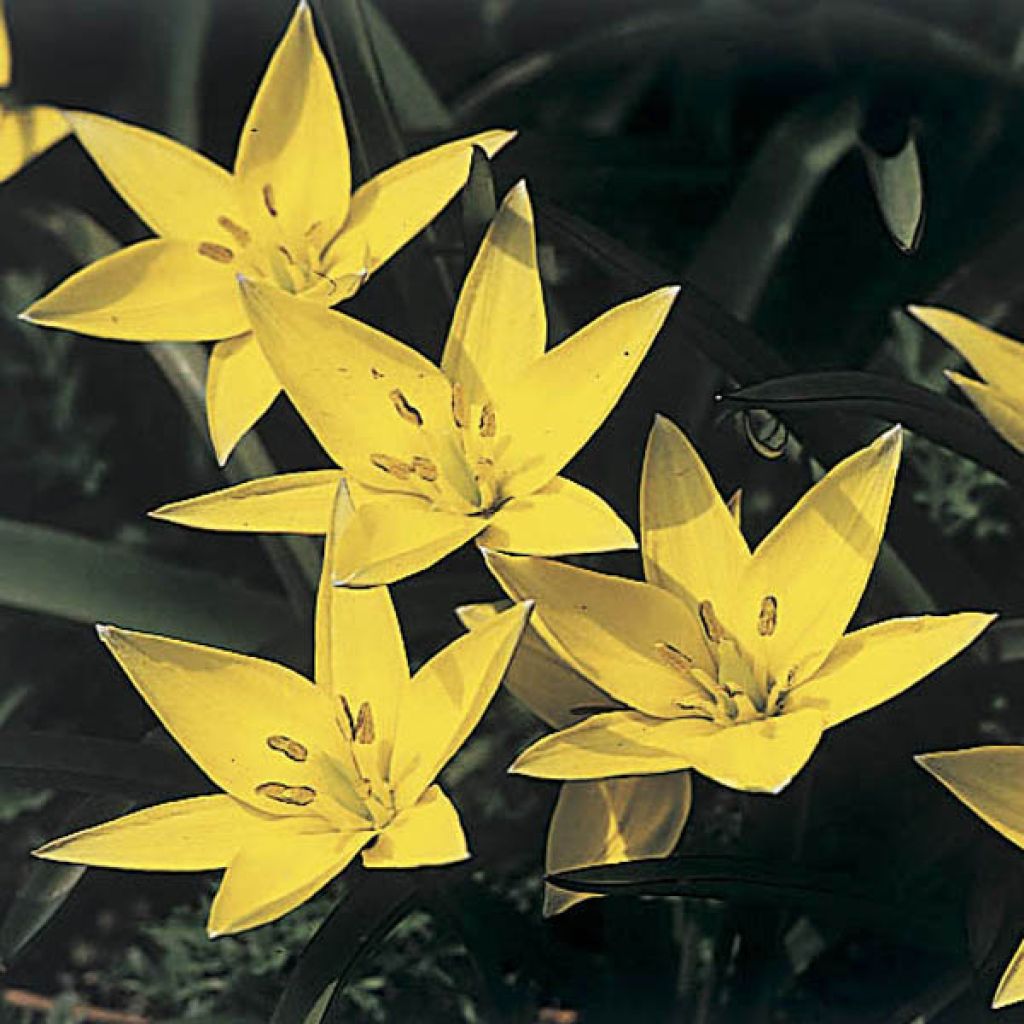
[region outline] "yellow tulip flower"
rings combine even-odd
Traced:
[[[1018,847],[1024,848],[1024,746],[986,746],[977,748],[920,755],[914,759],[985,822]],[[997,987],[991,1006],[997,1009],[1024,1000],[1024,942],[1011,959]]]
[[[158,237],[129,246],[77,272],[22,314],[29,321],[105,338],[141,341],[214,341],[207,383],[207,411],[212,442],[221,463],[277,396],[281,387],[255,338],[235,281],[239,273],[329,306],[351,297],[365,280],[441,212],[467,179],[474,145],[493,155],[515,136],[511,131],[490,131],[441,145],[390,167],[352,192],[348,142],[340,103],[329,68],[318,43],[310,8],[302,0],[268,67],[242,129],[232,173],[167,137],[93,113],[67,114],[76,135],[112,185]]]
[[[52,107],[39,105],[22,108],[9,107],[0,100],[0,182],[5,181],[69,133],[69,125],[60,111]],[[12,63],[10,43],[2,0],[0,0],[0,90],[8,88],[11,83]]]
[[[359,852],[367,868],[402,868],[458,862],[470,856],[457,811],[434,780],[477,724],[497,688],[529,616],[530,603],[519,604],[448,646],[410,677],[398,622],[387,588],[347,590],[331,586],[329,565],[325,565],[318,598],[315,685],[283,666],[222,650],[110,627],[100,627],[100,637],[169,732],[224,793],[163,803],[48,843],[35,854],[49,860],[124,869],[186,871],[227,868],[207,923],[211,936],[240,931],[274,920],[305,901],[345,868]]]
[[[559,792],[547,835],[545,873],[550,875],[587,866],[666,856],[674,849],[682,833],[692,805],[692,785],[689,771],[564,783]],[[620,707],[604,693],[556,656],[532,628],[527,627],[504,679],[504,685],[539,718],[553,729],[562,729],[590,715]],[[598,894],[570,892],[545,883],[543,913],[548,918]],[[461,620],[470,630],[481,628],[501,612],[499,604],[476,604],[456,609]]]
[[[313,433],[345,475],[357,511],[339,540],[335,563],[337,584],[361,586],[389,583],[426,568],[473,537],[488,547],[528,554],[562,554],[636,547],[631,531],[598,495],[558,474],[611,412],[658,332],[679,289],[665,288],[615,307],[546,353],[546,322],[529,197],[522,182],[509,193],[489,229],[460,294],[440,368],[409,347],[370,326],[257,282],[242,283],[246,305],[270,364]],[[159,508],[155,517],[202,528],[318,534],[324,532],[341,470],[279,475]]]
[[[953,371],[947,371],[947,376],[968,398],[996,431],[1011,445],[1019,451],[1024,452],[1024,344],[981,325],[960,314],[941,308],[912,306],[909,310],[916,318],[941,337],[965,359],[982,378],[980,382]]]
[[[752,553],[692,444],[678,428],[659,416],[648,441],[641,492],[642,549],[647,583],[627,580],[550,561],[485,553],[489,566],[510,596],[536,599],[535,628],[552,649],[622,706],[539,740],[519,757],[510,770],[541,778],[581,780],[694,769],[724,785],[743,790],[778,793],[809,760],[824,731],[893,698],[967,646],[994,617],[976,613],[894,619],[845,634],[876,559],[890,503],[901,445],[898,427],[840,463],[810,489]]]

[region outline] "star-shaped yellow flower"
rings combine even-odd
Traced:
[[[253,281],[242,285],[248,310],[269,360],[297,409],[345,476],[357,510],[339,542],[335,565],[338,584],[366,586],[391,582],[426,568],[471,538],[500,550],[543,555],[608,550],[636,546],[630,530],[600,497],[558,474],[611,412],[658,332],[679,289],[665,288],[613,308],[546,353],[546,321],[529,198],[523,183],[507,195],[469,272],[459,298],[440,369],[406,345],[365,324]],[[324,531],[340,471],[282,474],[158,509],[156,517],[203,528],[316,534]]]
[[[985,822],[1018,847],[1024,848],[1024,746],[988,746],[955,751],[931,753],[919,756],[914,759]],[[1024,1000],[1024,942],[1013,955],[998,985],[991,1006],[997,1009]]]
[[[982,379],[978,381],[953,371],[947,371],[947,377],[956,384],[996,431],[1011,445],[1019,451],[1024,452],[1024,344],[981,325],[960,314],[941,308],[912,306],[909,311],[919,320],[939,335],[969,363]]]
[[[535,627],[547,643],[582,674],[623,706],[541,739],[518,758],[511,770],[540,778],[578,780],[675,771],[690,767],[725,785],[748,791],[780,792],[810,758],[824,731],[896,696],[967,646],[994,617],[977,612],[890,620],[844,635],[876,559],[889,507],[901,445],[898,427],[837,465],[812,487],[752,553],[689,439],[667,419],[657,419],[646,451],[641,496],[642,544],[646,584],[549,561],[485,553],[492,570],[510,596],[536,599]]]
[[[82,112],[67,114],[76,135],[112,185],[158,237],[131,245],[79,271],[29,308],[23,315],[33,322],[106,338],[141,341],[219,341],[212,350],[207,387],[208,420],[215,451],[222,462],[279,393],[280,385],[256,341],[235,280],[239,274],[329,306],[351,297],[366,279],[439,214],[466,180],[474,145],[493,155],[515,136],[509,131],[490,131],[442,145],[390,167],[352,192],[348,142],[341,108],[331,73],[318,43],[310,9],[302,0],[270,63],[242,130],[231,173],[169,138],[105,117]]]
[[[34,159],[69,133],[68,123],[60,111],[49,106],[9,107],[0,99],[0,182],[6,181]],[[10,43],[2,0],[0,0],[0,90],[7,89],[11,83],[12,64]]]
[[[549,875],[594,865],[665,856],[674,849],[682,833],[692,805],[692,785],[689,771],[563,783],[549,825],[544,872]],[[540,719],[553,729],[563,729],[591,715],[621,707],[554,654],[532,628],[526,628],[504,680],[504,685]],[[570,892],[546,883],[544,891],[544,917],[553,916],[597,894]],[[457,608],[460,619],[470,630],[482,628],[501,612],[499,604],[476,604]]]
[[[315,685],[281,665],[209,647],[101,626],[101,637],[165,727],[224,792],[155,806],[48,843],[36,855],[50,860],[126,869],[188,871],[227,868],[207,925],[211,935],[235,932],[274,920],[306,900],[343,869],[360,851],[366,868],[396,868],[453,863],[470,856],[456,809],[434,780],[478,722],[496,690],[528,618],[530,604],[519,604],[444,649],[410,678],[398,622],[386,588],[351,590],[332,587],[326,564],[318,598]]]

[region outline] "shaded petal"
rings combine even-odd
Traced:
[[[433,457],[437,437],[455,442],[450,386],[440,370],[413,349],[359,321],[266,286],[245,282],[242,289],[258,338],[269,361],[296,408],[330,456],[352,476],[372,486],[427,493],[432,485],[415,477],[397,484],[372,461],[376,454],[411,462],[413,456]],[[413,408],[417,415],[402,414],[398,406]]]
[[[12,65],[10,42],[2,0],[0,0],[0,89],[10,86]]]
[[[548,875],[594,865],[665,856],[672,852],[681,836],[692,806],[692,785],[689,771],[666,774],[563,784],[549,825],[545,869]],[[546,883],[544,897],[544,916],[549,917],[598,894],[576,893]]]
[[[401,630],[387,587],[345,588],[333,586],[334,560],[338,536],[353,513],[347,491],[343,483],[338,489],[334,521],[325,541],[325,556],[318,590],[316,614],[315,677],[318,684],[328,690],[335,701],[343,704],[342,716],[350,725],[366,714],[372,724],[352,749],[366,777],[382,782],[387,779],[400,703],[409,682],[409,671]]]
[[[225,867],[241,847],[255,840],[282,819],[251,809],[228,795],[212,795],[179,800],[150,807],[51,841],[34,852],[35,856],[49,860],[120,869],[162,871],[198,871]]]
[[[514,132],[493,130],[450,142],[420,153],[386,169],[358,188],[353,195],[348,218],[341,236],[346,242],[338,247],[338,256],[327,253],[325,271],[330,274],[347,269],[337,261],[342,254],[360,254],[359,265],[366,264],[366,269],[371,273],[384,263],[432,221],[463,186],[469,173],[473,147],[480,146],[491,158],[516,136]]]
[[[485,519],[437,509],[424,499],[409,495],[392,494],[372,499],[359,505],[343,531],[337,536],[333,558],[335,584],[341,586],[376,586],[392,583],[428,568],[481,532],[487,524]]]
[[[206,392],[207,416],[210,435],[219,464],[224,465],[237,443],[262,416],[282,389],[251,331],[240,336],[222,341],[212,347],[209,360]]]
[[[486,402],[498,389],[511,384],[524,369],[544,353],[547,335],[546,315],[538,265],[533,213],[525,183],[521,181],[508,193],[488,229],[463,284],[445,346],[441,367],[449,378],[462,384],[467,402],[475,404]]]
[[[1018,847],[1024,848],[1024,746],[984,746],[954,751],[930,753],[917,756],[915,760],[985,822]]]
[[[976,381],[954,372],[947,372],[947,376],[967,397],[997,433],[1001,435],[1008,443],[1019,451],[1024,452],[1024,400],[1018,400],[1002,389]]]
[[[239,800],[265,813],[280,815],[331,813],[326,807],[335,796],[356,814],[362,805],[352,797],[351,785],[329,770],[326,762],[345,753],[327,695],[288,668],[259,659],[173,639],[101,626],[99,635],[166,729],[202,769],[220,787]],[[291,787],[312,786],[317,798],[305,807],[282,803],[258,792],[256,788],[270,781]],[[284,737],[301,745],[307,756],[298,761],[271,747],[271,737]]]
[[[736,519],[722,499],[700,457],[682,430],[663,416],[656,416],[646,447],[641,487],[640,512],[644,569],[647,580],[682,597],[696,615],[700,601],[712,600],[717,614],[727,628],[732,628],[734,596],[751,556]]]
[[[166,136],[110,118],[85,112],[68,112],[66,116],[76,136],[112,186],[136,213],[155,233],[170,238],[230,244],[231,237],[218,223],[219,218],[226,217],[237,223],[243,220],[231,175],[218,165]],[[239,333],[238,328],[223,335]]]
[[[671,286],[614,307],[532,363],[495,397],[497,428],[494,457],[505,494],[522,495],[536,490],[554,477],[583,446],[616,405],[665,320],[679,289]]]
[[[973,321],[967,317],[949,310],[933,307],[910,306],[909,312],[933,331],[938,334],[966,360],[983,379],[1019,399],[1024,401],[1024,344]]]
[[[651,585],[541,559],[510,557],[486,550],[485,561],[508,595],[516,599],[532,598],[538,603],[533,626],[554,651],[584,676],[618,701],[656,717],[673,718],[680,714],[680,704],[704,695],[698,685],[670,666],[659,654],[659,645],[670,644],[705,670],[711,669],[700,628],[680,599]]]
[[[636,542],[630,529],[606,501],[592,491],[564,477],[556,477],[538,491],[524,497],[512,498],[491,516],[479,542],[485,547],[520,554],[549,556],[636,548]]]
[[[69,125],[60,110],[46,106],[35,106],[19,109],[7,109],[0,103],[0,182],[6,181],[34,159],[69,134]]]
[[[240,137],[234,172],[246,194],[248,208],[269,220],[271,205],[285,237],[300,238],[318,221],[327,237],[343,224],[349,207],[351,184],[349,150],[343,117],[333,77],[318,43],[309,5],[301,2],[274,53],[250,109]],[[272,203],[265,202],[263,188],[271,186]]]
[[[248,324],[230,268],[200,256],[195,246],[187,242],[152,239],[123,248],[79,270],[29,307],[21,316],[30,322],[104,338],[141,341],[193,341],[228,338],[247,330]]]
[[[999,1009],[1018,1002],[1024,999],[1024,943],[1022,943],[1015,952],[998,985],[991,1004],[993,1009]]]
[[[230,863],[212,905],[207,927],[211,937],[239,932],[275,920],[305,902],[347,866],[359,851],[374,836],[371,830],[346,833],[333,831],[301,832],[294,829],[281,829],[278,834],[244,847]]]
[[[658,719],[633,711],[613,711],[594,715],[580,723],[542,738],[523,751],[509,768],[510,772],[538,778],[579,781],[674,772],[693,767],[688,745],[718,734],[724,728],[704,718]]]
[[[994,620],[996,616],[977,613],[962,613],[944,616],[926,616],[895,619],[870,626],[842,637],[816,674],[786,697],[787,711],[808,707],[819,710],[830,728],[894,698],[952,658],[967,646]]]
[[[319,470],[305,472],[287,473],[249,481],[203,495],[167,504],[149,513],[151,517],[198,529],[266,533],[286,533],[320,535],[326,534],[337,488],[344,475],[338,470]]]
[[[392,822],[379,835],[373,845],[363,850],[362,859],[366,868],[412,868],[424,866],[450,864],[468,859],[470,854],[457,809],[437,785],[429,787],[414,805],[400,812]]]
[[[415,675],[410,683],[402,704],[395,741],[391,775],[398,807],[407,807],[416,802],[466,740],[483,715],[502,679],[528,620],[533,604],[526,602],[510,608],[479,628],[458,638],[427,662]]]
[[[774,597],[777,608],[773,634],[759,638],[770,675],[781,682],[799,665],[797,681],[810,677],[842,635],[859,603],[877,555],[888,514],[901,448],[901,430],[897,427],[880,436],[875,442],[840,462],[807,491],[755,551],[744,581],[744,594],[737,613],[742,618],[736,627],[742,639],[754,634],[763,600]]]
[[[558,729],[577,723],[581,717],[597,709],[610,710],[621,707],[604,692],[588,681],[554,653],[530,624],[524,633],[504,679],[505,687],[534,714],[552,728]],[[507,607],[507,602],[463,605],[455,610],[461,622],[470,630],[477,629],[492,619]]]

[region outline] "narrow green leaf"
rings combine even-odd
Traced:
[[[1014,483],[1024,483],[1024,459],[996,435],[981,416],[966,406],[906,380],[862,371],[830,371],[779,377],[721,396],[722,403],[735,407],[766,409],[776,413],[799,412],[847,413],[899,422],[920,435],[972,460]]]
[[[410,872],[367,871],[354,866],[346,874],[346,894],[301,953],[271,1018],[270,1024],[322,1024],[339,1020],[343,1001],[340,996],[354,968],[411,910],[417,893],[417,886]]]
[[[493,172],[490,161],[485,151],[479,146],[474,145],[469,176],[461,198],[463,243],[467,268],[475,256],[489,224],[495,216],[497,205]]]
[[[921,166],[915,134],[910,132],[901,150],[891,155],[882,155],[866,145],[862,145],[862,152],[871,185],[884,222],[894,241],[903,252],[909,254],[917,251],[923,231],[925,219],[924,194]]]
[[[86,623],[106,623],[251,652],[263,648],[292,622],[286,605],[281,599],[226,580],[210,572],[168,564],[124,544],[88,539],[51,528],[0,519],[0,604]]]

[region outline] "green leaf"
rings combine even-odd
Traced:
[[[899,248],[906,254],[914,253],[919,245],[925,223],[924,193],[920,160],[915,134],[910,132],[901,150],[891,155],[882,155],[866,145],[861,147],[872,188],[886,227]]]
[[[927,948],[963,951],[964,941],[959,913],[929,904],[923,907],[908,903],[902,895],[880,893],[875,885],[860,884],[847,873],[817,869],[801,864],[740,857],[686,855],[583,868],[550,876],[547,881],[572,891],[598,893],[603,895],[670,896],[758,904],[781,905],[804,912],[837,917],[856,926],[867,925],[902,936],[906,940]]]
[[[292,624],[288,608],[281,599],[228,580],[210,572],[169,564],[123,544],[89,539],[47,527],[0,519],[0,604],[86,623],[105,623],[250,652],[261,650]]]
[[[412,909],[417,893],[417,884],[409,872],[379,870],[369,871],[353,866],[346,873],[347,893],[301,953],[271,1018],[270,1024],[324,1024],[339,1020],[343,1001],[340,996],[353,970],[364,956],[375,948],[406,915]]]
[[[470,265],[496,212],[497,206],[493,172],[489,158],[482,147],[474,145],[469,175],[461,196],[462,227],[466,266]]]
[[[1024,484],[1024,459],[996,435],[981,416],[966,406],[906,380],[862,371],[828,371],[779,377],[721,396],[721,402],[734,407],[766,409],[781,414],[794,412],[845,413],[899,422],[916,433],[974,461],[1011,482]]]

